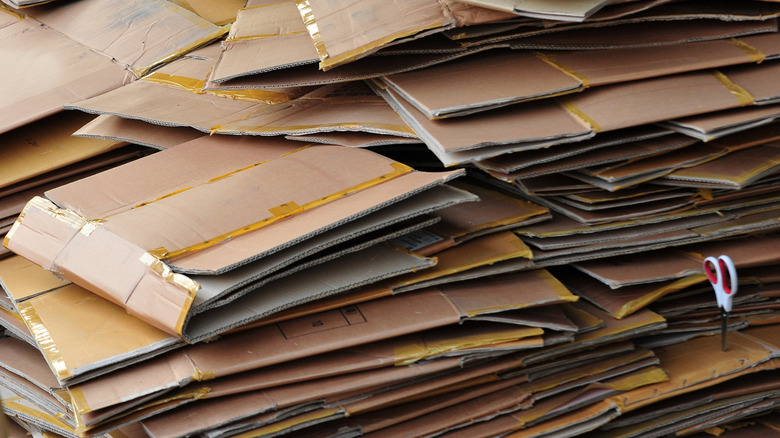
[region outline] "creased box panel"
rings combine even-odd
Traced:
[[[142,205],[103,219],[105,228],[149,251],[154,251],[166,258],[199,250],[253,230],[270,226],[286,218],[331,202],[407,173],[411,169],[366,150],[326,146],[302,150],[271,161],[247,168]]]
[[[110,57],[140,76],[156,65],[166,62],[210,41],[218,38],[224,33],[222,29],[189,11],[169,2],[159,1],[90,0],[77,3],[60,3],[51,7],[42,7],[30,12],[35,18],[71,39]]]
[[[119,140],[158,149],[165,149],[180,145],[205,135],[201,132],[187,127],[164,127],[147,123],[142,121],[127,119],[111,115],[102,115],[97,117],[92,121],[81,127],[73,133],[74,136],[83,137]]]
[[[184,144],[179,147],[159,153],[74,183],[47,192],[47,196],[61,206],[89,218],[100,218],[110,216],[140,204],[154,200],[171,193],[177,192],[251,165],[276,158],[297,149],[300,145],[277,139],[213,136],[205,136]]]
[[[374,187],[370,190],[361,191],[332,203],[322,205],[313,210],[294,215],[267,227],[262,227],[219,245],[208,248],[171,260],[171,265],[176,269],[183,270],[218,271],[238,261],[251,259],[288,246],[298,241],[339,225],[344,222],[361,216],[453,178],[461,173],[435,173],[413,172]]]
[[[185,324],[183,331],[184,336],[191,341],[201,340],[228,329],[249,323],[297,304],[301,304],[405,273],[411,272],[431,266],[434,261],[385,245],[376,245],[361,251],[343,256],[320,265],[309,268],[298,275],[288,276],[270,283],[254,293],[247,294],[225,305],[191,317]]]
[[[595,124],[600,131],[607,131],[681,117],[737,107],[741,101],[713,74],[706,72],[695,72],[687,74],[665,77],[595,88],[579,95],[562,98],[566,105],[572,106]]]
[[[464,111],[475,106],[483,108],[493,105],[498,105],[572,91],[582,86],[581,82],[545,62],[533,53],[502,50],[493,50],[429,68],[388,76],[383,79],[392,86],[403,96],[431,118],[459,110]]]
[[[98,96],[65,106],[66,109],[76,109],[95,114],[109,114],[166,126],[188,126],[207,133],[216,126],[245,117],[266,105],[260,103],[240,100],[206,94],[197,94],[182,88],[144,80],[139,80]]]
[[[389,88],[385,90],[394,103],[398,105],[402,115],[418,132],[430,147],[448,152],[452,152],[494,145],[558,139],[556,138],[581,135],[591,132],[586,125],[555,102],[544,100],[511,107],[495,113],[476,114],[469,117],[438,120],[430,120]]]
[[[379,1],[355,2],[336,0],[315,0],[307,2],[311,15],[304,18],[312,38],[317,42],[320,59],[326,62],[325,66],[334,66],[368,54],[393,41],[426,30],[441,28],[451,24],[452,20],[447,11],[437,0],[417,0],[400,3]]]
[[[126,79],[127,73],[107,57],[98,54],[85,47],[30,19],[24,19],[0,29],[0,51],[14,62],[6,62],[3,68],[0,93],[3,97],[0,107],[0,132],[4,132],[60,111],[63,105],[79,101],[108,91],[121,86]]]
[[[193,301],[196,312],[202,306],[208,306],[216,299],[254,283],[267,281],[301,269],[312,263],[319,263],[391,238],[398,235],[434,222],[438,219],[429,215],[418,216],[455,203],[474,201],[476,197],[465,193],[459,194],[449,187],[441,186],[429,190],[411,198],[326,231],[316,236],[285,248],[276,252],[217,275],[198,275],[196,270],[191,277],[202,286]],[[335,245],[339,246],[340,251],[328,250]],[[372,237],[366,241],[365,235]]]
[[[0,187],[5,187],[41,176],[46,173],[87,159],[123,146],[123,142],[112,140],[88,139],[72,137],[72,133],[84,124],[92,120],[93,116],[71,112],[62,112],[0,135],[0,153],[4,156],[0,166]]]

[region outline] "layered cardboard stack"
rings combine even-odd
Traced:
[[[0,275],[0,393],[12,436],[244,436],[643,437],[673,435],[772,436],[780,427],[780,275],[780,106],[780,3],[757,1],[732,2],[647,0],[598,1],[416,0],[402,2],[328,0],[266,1],[77,0],[46,3],[8,1],[0,11],[0,53],[9,61],[0,74],[0,147],[5,148],[0,197],[4,251]],[[721,350],[720,311],[701,265],[705,257],[723,254],[731,256],[740,274],[725,350]]]

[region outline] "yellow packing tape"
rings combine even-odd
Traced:
[[[733,82],[724,74],[719,71],[715,70],[711,72],[712,76],[728,89],[731,94],[735,96],[738,102],[739,106],[748,106],[754,104],[754,98],[749,92],[737,84]]]
[[[554,54],[550,54],[539,52],[535,52],[536,56],[545,62],[559,70],[569,76],[578,81],[582,83],[584,87],[588,87],[590,83],[587,77],[564,65],[557,60],[555,58]]]
[[[766,55],[758,49],[742,41],[735,38],[731,39],[727,41],[741,50],[747,54],[750,58],[752,62],[761,63],[766,57]]]

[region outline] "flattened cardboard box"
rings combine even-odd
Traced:
[[[185,329],[193,304],[203,305],[204,301],[196,298],[200,285],[180,272],[219,275],[277,252],[289,246],[430,189],[458,176],[460,172],[432,173],[417,172],[401,164],[361,149],[322,146],[295,150],[282,140],[270,141],[267,148],[242,149],[247,155],[226,154],[215,160],[213,144],[204,139],[158,153],[120,168],[53,190],[48,194],[58,205],[41,197],[32,200],[6,237],[4,246],[98,293],[146,321],[170,333],[187,337]],[[396,252],[395,260],[410,267],[397,269],[397,273],[428,265],[417,255]],[[206,322],[199,334],[188,339],[207,337],[235,325],[236,321],[216,328]],[[232,318],[260,318],[254,306],[243,303],[241,315],[228,315]],[[164,183],[140,175],[159,175],[159,170],[168,176]],[[195,167],[183,168],[185,162],[193,163]],[[247,281],[245,274],[236,281]],[[361,162],[360,166],[345,164]]]
[[[460,322],[478,315],[495,313],[527,305],[527,300],[508,279],[502,284],[498,283],[486,291],[477,284],[436,288],[370,301],[300,317],[228,335],[216,342],[193,345],[85,383],[72,392],[80,411],[89,412],[91,406],[109,406],[122,401],[131,400],[149,392],[269,366],[328,352],[404,335]],[[570,295],[560,297],[560,284],[547,284],[540,278],[532,292],[537,303],[540,296],[547,296],[547,301],[558,302],[575,299]],[[173,376],[161,370],[175,370]],[[414,352],[412,348],[404,347],[403,351]]]
[[[780,55],[779,38],[776,32],[736,39],[695,42],[663,47],[655,46],[642,48],[589,50],[557,53],[507,50],[494,50],[418,71],[389,75],[382,79],[385,84],[394,88],[398,93],[431,119],[465,115],[520,102],[576,92],[591,87],[743,63],[758,62]],[[489,85],[479,80],[489,74],[491,78]],[[458,93],[448,92],[454,89],[463,90]]]
[[[65,2],[24,10],[25,18],[17,17],[0,9],[0,46],[4,47],[4,53],[13,54],[14,62],[5,65],[0,91],[4,97],[0,133],[60,111],[64,105],[105,93],[198,46],[220,37],[225,31],[190,12],[168,2],[156,1],[143,1],[88,0],[77,3]],[[117,11],[135,18],[130,29],[115,24],[113,20]]]

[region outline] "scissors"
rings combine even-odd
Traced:
[[[735,266],[731,258],[725,254],[718,257],[707,257],[703,262],[704,271],[714,289],[718,306],[721,310],[722,351],[726,351],[726,337],[729,314],[732,308],[732,298],[736,294],[738,285],[738,280]]]

